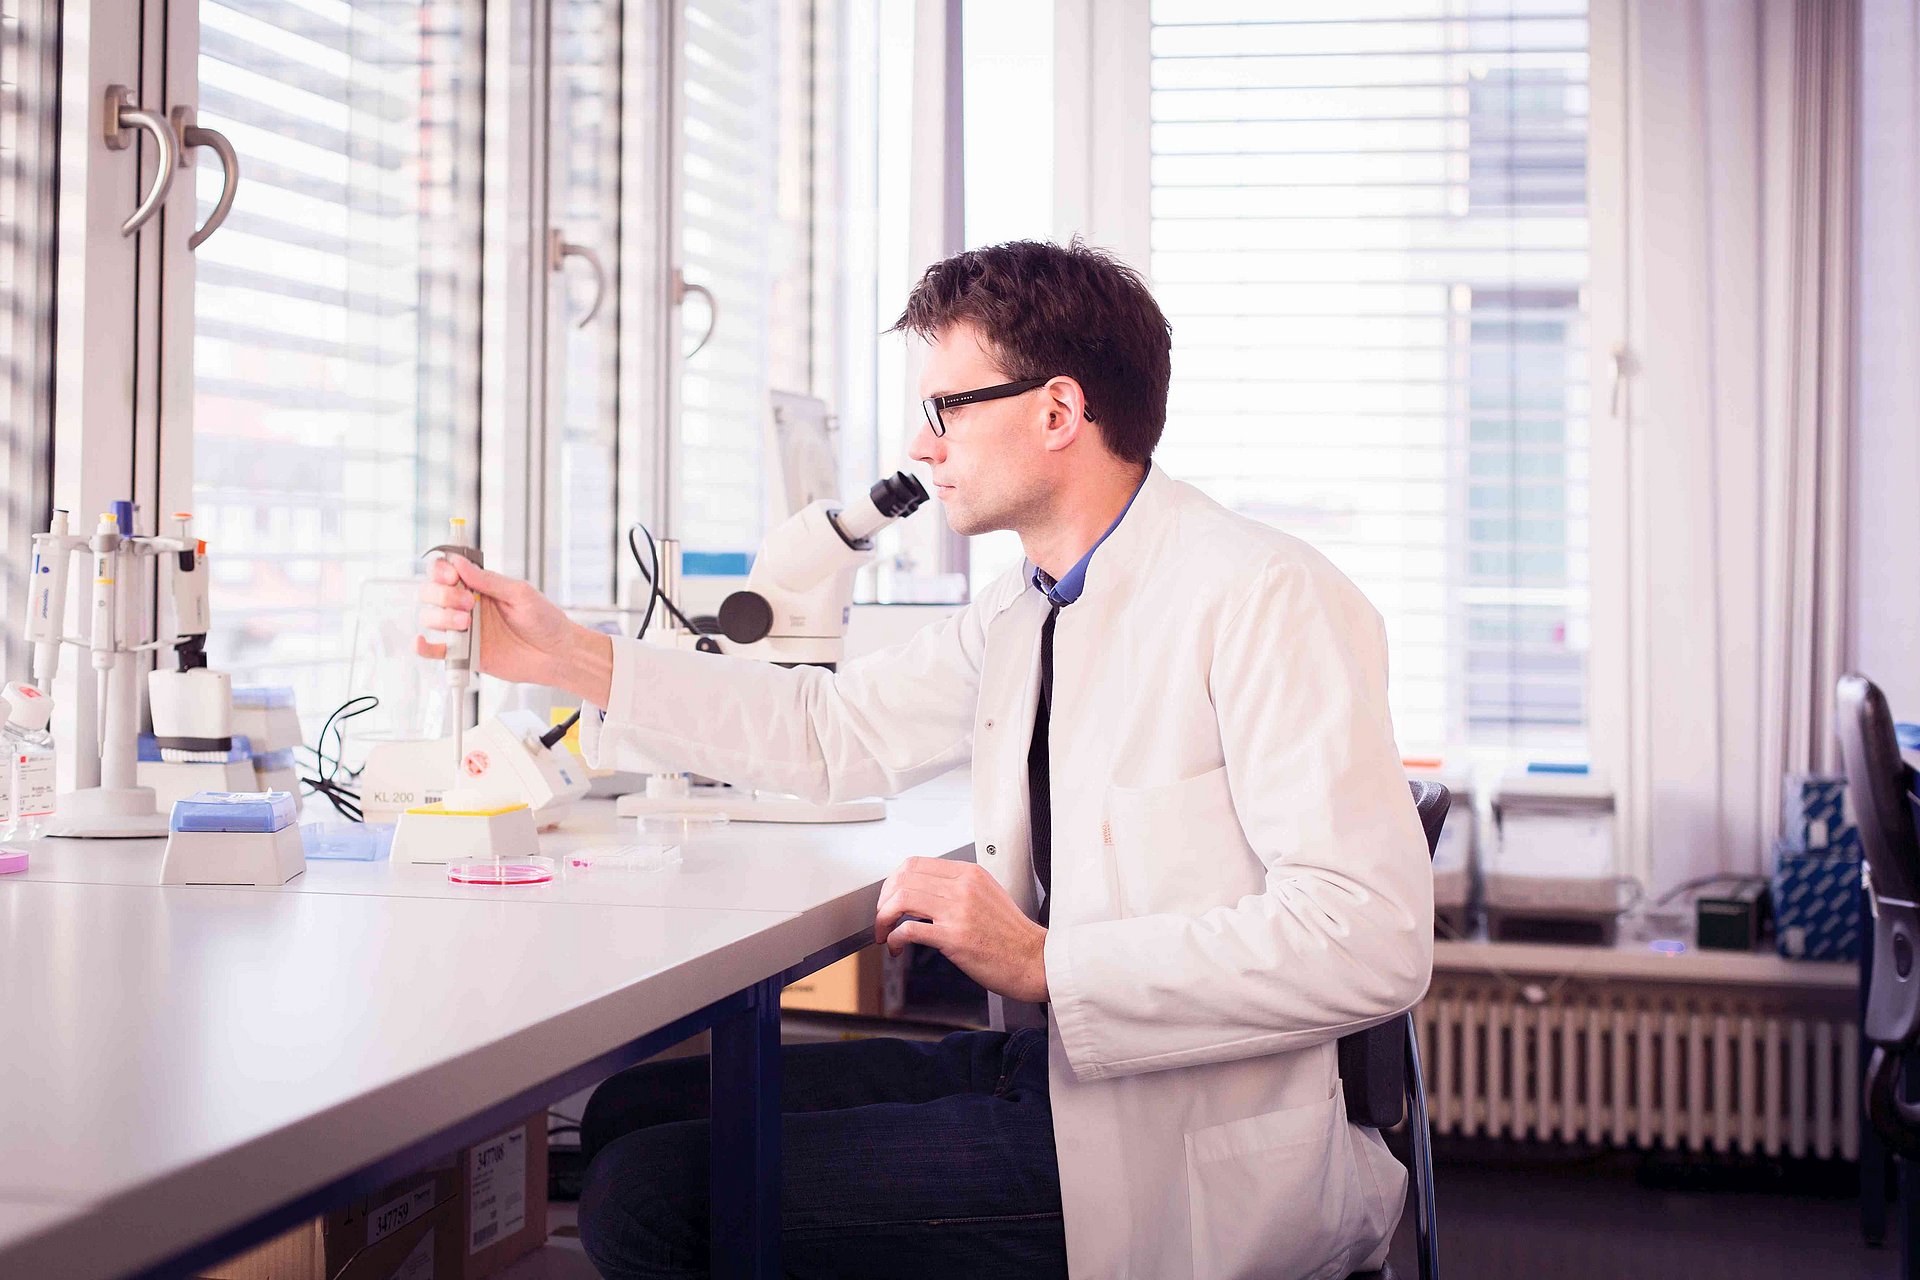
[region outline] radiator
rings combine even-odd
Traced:
[[[1807,1009],[1754,992],[1696,987],[1678,993],[1658,984],[1585,984],[1529,1002],[1518,985],[1472,976],[1436,974],[1433,988],[1415,1014],[1435,1133],[1686,1151],[1857,1160],[1862,1063],[1857,1022],[1827,1009]]]

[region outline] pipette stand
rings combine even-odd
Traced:
[[[138,656],[132,652],[116,652],[108,677],[107,729],[99,752],[100,784],[57,796],[54,816],[47,821],[46,834],[59,837],[86,838],[139,838],[167,835],[169,817],[158,810],[154,789],[137,785]]]

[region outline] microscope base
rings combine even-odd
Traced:
[[[127,788],[95,787],[59,795],[55,813],[47,822],[45,835],[66,838],[144,838],[168,835],[168,814],[159,812],[154,791],[150,787]]]
[[[790,796],[730,789],[717,795],[696,794],[676,797],[650,797],[633,793],[617,798],[616,811],[620,817],[664,817],[721,814],[733,822],[828,824],[877,821],[886,818],[885,800],[875,798],[816,805]]]

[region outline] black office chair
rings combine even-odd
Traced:
[[[1912,1089],[1900,1087],[1908,1055],[1920,1042],[1920,972],[1916,972],[1915,956],[1920,947],[1920,851],[1913,808],[1914,770],[1902,760],[1890,713],[1881,690],[1863,676],[1847,675],[1840,680],[1837,693],[1837,728],[1875,904],[1870,981],[1863,1021],[1864,1034],[1872,1046],[1863,1094],[1868,1118],[1889,1149],[1906,1161],[1920,1160],[1920,1107],[1911,1099]]]
[[[1902,1259],[1897,1274],[1920,1278],[1920,1076],[1915,1050],[1920,1043],[1920,975],[1915,972],[1915,951],[1920,945],[1920,844],[1916,838],[1915,773],[1902,759],[1889,710],[1882,692],[1863,676],[1843,676],[1837,690],[1837,728],[1872,892],[1873,940],[1863,959],[1862,1033],[1870,1048],[1863,1093],[1868,1129],[1862,1141],[1862,1226],[1870,1243],[1880,1244],[1886,1229],[1883,1144],[1896,1158]]]
[[[1400,1017],[1337,1041],[1339,1067],[1349,1121],[1382,1130],[1399,1124],[1411,1108],[1410,1128],[1412,1185],[1420,1280],[1438,1280],[1438,1267],[1431,1138],[1424,1083],[1413,1016],[1410,1011]],[[1451,803],[1448,788],[1433,782],[1412,781],[1410,785],[1432,858]],[[1376,1272],[1355,1273],[1349,1280],[1396,1280],[1391,1266]]]

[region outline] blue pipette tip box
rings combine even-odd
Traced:
[[[294,748],[289,747],[279,751],[253,756],[254,767],[259,771],[265,771],[279,769],[293,769],[297,767]]]
[[[366,824],[347,822],[313,822],[301,825],[301,833],[305,856],[309,859],[363,861],[374,861],[388,857],[395,828],[393,824]]]
[[[294,690],[288,686],[250,686],[246,687],[235,687],[232,691],[233,706],[237,709],[260,709],[295,706]]]
[[[137,759],[141,762],[229,763],[246,761],[252,758],[251,744],[247,735],[233,735],[228,749],[224,754],[210,751],[178,754],[171,760],[165,755],[154,734],[142,733],[137,737]]]
[[[239,792],[202,791],[176,802],[171,813],[170,830],[181,832],[273,833],[292,825],[295,819],[294,795],[287,791]]]

